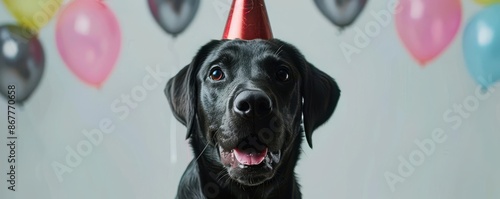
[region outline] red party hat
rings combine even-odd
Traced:
[[[223,39],[241,39],[245,40],[260,39],[272,39],[273,37],[272,32],[265,5],[264,0],[233,0],[233,1],[223,36]]]

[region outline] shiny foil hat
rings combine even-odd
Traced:
[[[244,40],[261,39],[272,39],[273,37],[272,32],[265,5],[264,0],[233,0],[233,1],[226,24],[225,31],[224,29],[223,39],[240,39]]]

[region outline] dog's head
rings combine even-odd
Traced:
[[[168,82],[165,92],[176,118],[187,127],[187,138],[198,139],[207,147],[213,147],[214,154],[205,154],[211,162],[224,168],[232,179],[244,185],[254,186],[272,178],[281,164],[285,164],[295,146],[294,141],[301,138],[303,131],[310,146],[312,147],[312,132],[330,117],[336,106],[341,92],[333,79],[307,62],[297,49],[281,40],[272,40],[231,40],[213,41],[202,47],[191,63],[184,68]],[[301,122],[305,125],[302,132]]]

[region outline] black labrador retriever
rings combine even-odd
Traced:
[[[175,117],[187,127],[187,136],[193,149],[195,156],[182,176],[178,189],[177,198],[182,199],[215,198],[302,198],[294,172],[304,134],[308,143],[312,147],[312,134],[314,130],[328,120],[334,111],[340,96],[340,89],[332,78],[306,61],[299,51],[291,45],[277,39],[267,40],[214,40],[202,47],[192,61],[167,83],[165,92]]]

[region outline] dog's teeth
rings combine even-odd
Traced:
[[[273,160],[275,163],[279,163],[281,154],[281,151],[278,151],[276,154],[272,153],[271,152],[271,156]]]
[[[268,161],[264,164],[266,164],[266,168],[267,167],[270,169],[272,169],[272,166],[270,161]]]
[[[238,164],[238,167],[243,169],[249,167],[243,164]]]

